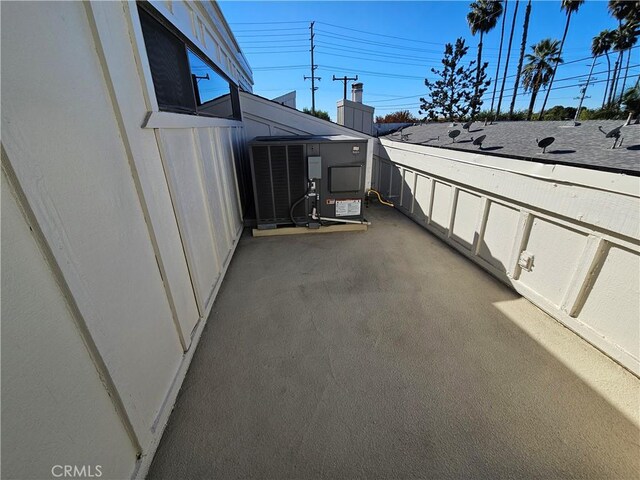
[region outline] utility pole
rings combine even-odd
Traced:
[[[586,92],[589,85],[591,81],[594,68],[596,64],[597,57],[594,56],[590,69],[586,82],[581,90],[581,95],[580,100],[574,119],[574,126],[578,122],[580,111],[582,107],[583,102],[585,98],[591,98],[586,96]]]
[[[315,82],[316,78],[320,82],[321,78],[314,75],[315,70],[318,68],[314,63],[314,34],[313,30],[315,21],[310,23],[310,42],[311,64],[311,76],[304,76],[304,80],[311,79],[312,104],[312,109],[311,107],[312,114],[315,114],[315,91],[319,88],[315,86]]]
[[[336,77],[334,74],[332,80],[335,81],[342,81],[344,84],[343,99],[346,100],[347,98],[347,82],[350,81],[357,81],[358,79],[358,75],[355,76],[355,78],[347,77],[348,76],[340,77]]]
[[[579,124],[579,117],[583,102],[585,98],[587,99],[592,97],[585,95],[588,84],[583,84],[581,90],[580,88],[581,95],[578,97],[574,97],[574,99],[579,99],[580,101],[575,114],[574,117],[574,126],[578,126]]]

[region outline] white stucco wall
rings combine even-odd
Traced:
[[[145,475],[242,229],[235,164],[244,138],[242,122],[158,112],[135,4],[118,2],[10,2],[2,5],[2,323],[2,350],[3,478],[49,478],[52,464],[100,465],[105,479]],[[190,4],[209,30],[224,34],[225,19],[210,17],[218,11],[215,5]],[[238,51],[227,66],[245,74]]]
[[[272,99],[272,101],[282,104],[282,105],[296,109],[296,91],[292,91],[285,94]]]
[[[546,165],[484,155],[400,143],[381,139],[374,159],[373,184],[403,212],[503,281],[588,341],[636,374],[640,374],[640,194],[640,182],[637,177],[557,165]],[[532,269],[523,269],[517,263],[523,251],[533,255]]]
[[[348,100],[341,100],[337,102],[337,123],[364,133],[371,136],[374,132],[373,122],[374,112],[374,108],[361,103]]]

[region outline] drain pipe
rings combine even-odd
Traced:
[[[311,218],[314,220],[321,220],[351,224],[371,225],[371,223],[365,220],[359,221],[361,220],[353,220],[337,218],[328,217],[324,217],[318,216],[315,206],[312,211]]]
[[[344,223],[353,224],[372,225],[370,224],[372,223],[365,220],[361,221],[357,220],[342,219],[338,218],[324,217],[317,217],[318,219],[323,220],[335,222],[340,222]]]

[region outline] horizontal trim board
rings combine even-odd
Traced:
[[[243,126],[242,121],[222,118],[211,117],[191,115],[168,112],[157,111],[149,112],[141,127],[144,128],[152,129],[169,128],[195,128],[218,127],[239,127]]]
[[[347,224],[343,225],[334,225],[322,227],[315,229],[300,227],[284,227],[280,228],[263,230],[255,229],[251,230],[254,237],[263,237],[289,235],[308,234],[317,234],[343,232],[367,231],[368,227],[366,224]]]

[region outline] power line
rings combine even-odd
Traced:
[[[244,54],[249,55],[271,55],[284,54],[295,53],[308,52],[307,48],[303,50],[301,49],[297,50],[289,50],[269,51],[247,52]]]
[[[367,103],[377,103],[394,101],[411,98],[415,98],[426,95],[424,94],[426,93],[418,93],[420,94],[411,95],[407,96],[397,97],[391,99],[383,100],[371,101]]]
[[[413,41],[419,43],[431,44],[436,45],[443,45],[438,43],[418,40],[401,37],[394,36],[382,34],[374,33],[367,31],[346,27],[324,22],[318,21],[317,23],[331,27],[338,28],[341,30],[348,30],[366,34],[369,35],[373,35],[377,37],[383,37],[396,39],[408,41]]]
[[[260,71],[275,70],[298,69],[301,68],[308,68],[308,65],[285,65],[283,66],[278,66],[256,67],[252,69],[254,70]]]
[[[274,21],[270,22],[233,22],[228,24],[231,25],[257,25],[278,24],[296,24],[301,23],[306,24],[310,22],[306,21],[278,21],[272,22]]]
[[[381,61],[379,59],[371,58],[365,58],[352,56],[333,53],[330,53],[323,51],[319,53],[322,53],[337,57],[356,59],[363,61],[380,63]],[[386,64],[395,64],[400,65],[411,66],[424,67],[429,65],[423,64],[410,63],[402,62],[398,62],[386,60],[383,62]]]
[[[414,79],[422,80],[425,78],[422,76],[414,76],[410,75],[394,74],[382,72],[369,71],[365,70],[358,69],[358,72],[368,74],[374,76],[378,76],[391,78],[395,78]],[[350,72],[356,72],[352,67],[335,66],[322,64],[319,68],[324,71],[328,71],[328,69],[337,70],[346,70]]]
[[[290,44],[294,43],[295,44],[303,44],[305,39],[275,39],[273,40],[258,40],[242,41],[241,43],[244,45],[252,45],[256,44],[260,45],[277,43]],[[257,48],[252,46],[249,48]]]
[[[236,38],[259,37],[261,38],[268,37],[275,37],[296,36],[303,36],[307,37],[305,33],[286,33],[284,34],[246,34],[236,35],[235,34]]]
[[[432,45],[443,47],[446,45],[443,43],[433,42],[409,38],[383,34],[362,30],[337,25],[325,22],[319,21],[316,23],[340,29],[341,30],[347,30],[365,34],[377,37],[382,37],[395,39],[399,40]],[[470,47],[475,48],[471,44]]]
[[[321,36],[344,41],[355,43],[360,43],[368,45],[385,47],[390,48],[420,52],[431,53],[442,53],[441,50],[424,49],[422,48],[408,47],[405,45],[401,45],[378,42],[371,40],[363,39],[359,39],[352,37],[319,30],[318,32]]]
[[[277,48],[292,48],[301,47],[305,46],[301,44],[299,45],[276,45],[256,46],[251,46],[250,49],[267,49],[272,48],[270,49]],[[262,43],[264,42],[259,42]]]
[[[291,27],[289,28],[285,28],[263,29],[255,29],[255,28],[243,30],[238,30],[234,29],[234,35],[237,33],[249,33],[264,32],[287,31],[292,31],[305,30],[306,32],[307,27]]]
[[[330,47],[336,50],[343,51],[351,53],[356,53],[369,54],[381,57],[390,58],[411,60],[422,61],[427,57],[406,55],[402,54],[382,53],[378,50],[371,50],[364,48],[358,47],[355,51],[353,47],[349,48],[348,46],[330,42],[316,41],[317,45],[322,46]],[[440,60],[439,58],[436,60]]]

